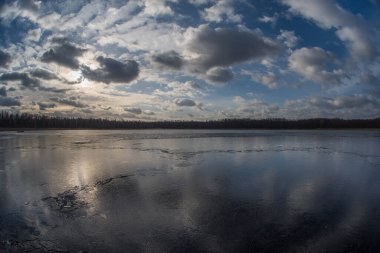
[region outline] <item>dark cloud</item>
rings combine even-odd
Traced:
[[[191,107],[196,106],[196,104],[193,100],[189,99],[177,99],[173,102],[178,106],[184,106]]]
[[[22,86],[25,88],[28,88],[33,90],[36,88],[40,87],[41,85],[40,81],[38,79],[30,78],[28,74],[27,73],[15,72],[8,72],[10,73],[5,73],[0,76],[0,81],[20,81]]]
[[[58,80],[63,82],[67,84],[76,84],[81,82],[80,78],[77,79],[79,80],[74,81],[70,81],[60,77],[53,73],[47,70],[39,68],[38,68],[28,71],[29,75],[40,79],[49,80]]]
[[[251,60],[258,59],[274,55],[280,51],[280,47],[279,44],[265,37],[258,31],[254,31],[246,29],[241,29],[223,28],[211,29],[206,25],[202,25],[194,31],[187,45],[187,49],[201,56],[197,57],[194,61],[195,68],[200,67],[204,70],[219,66],[224,67]]]
[[[46,87],[42,85],[39,79],[30,77],[28,73],[16,72],[8,72],[10,73],[5,73],[0,76],[0,81],[18,81],[22,84],[22,88],[27,88],[31,90],[35,90],[37,89],[43,91],[53,92],[58,93],[63,93],[67,91],[69,89],[59,89],[52,87]]]
[[[29,71],[30,75],[34,77],[46,80],[52,80],[57,79],[55,80],[60,80],[60,78],[58,76],[51,72],[43,69],[38,68]]]
[[[53,103],[49,103],[40,102],[36,103],[38,104],[40,110],[45,110],[49,108],[55,108],[56,106],[57,105]]]
[[[20,9],[22,9],[27,10],[33,12],[37,12],[39,8],[39,7],[35,2],[34,0],[18,0],[17,4]]]
[[[95,70],[91,70],[89,67],[85,66],[82,67],[82,73],[85,78],[96,81],[102,82],[107,84],[112,82],[121,83],[127,83],[132,81],[138,77],[139,71],[139,66],[137,62],[133,60],[129,60],[125,62],[121,62],[111,58],[106,58],[101,56],[97,58],[97,60],[101,67]]]
[[[191,88],[196,89],[201,89],[201,86],[197,83],[191,80],[185,83],[191,87]]]
[[[66,67],[74,69],[78,69],[79,67],[79,63],[77,59],[77,57],[81,56],[86,50],[86,49],[81,48],[69,42],[64,38],[56,38],[52,41],[57,44],[55,47],[44,53],[43,54],[41,58],[41,61],[48,63],[53,62]]]
[[[342,80],[346,75],[342,70],[338,69],[331,69],[331,65],[335,65],[336,59],[335,55],[322,49],[318,47],[306,48],[305,47],[300,49],[293,51],[289,58],[289,65],[290,69],[303,76],[309,79],[321,83],[341,84]]]
[[[124,111],[134,114],[141,114],[142,112],[141,108],[135,107],[126,107],[128,108],[124,108]]]
[[[1,50],[0,51],[0,67],[7,68],[9,63],[11,62],[11,58],[9,54]]]
[[[50,97],[52,98],[48,98],[52,101],[55,102],[62,104],[68,105],[79,108],[85,108],[89,106],[87,105],[82,103],[77,100],[78,99],[74,97],[66,98]]]
[[[21,105],[20,101],[17,100],[17,99],[6,97],[0,97],[0,106],[7,106],[5,107],[12,106],[19,106]]]
[[[366,72],[368,73],[364,73],[360,78],[360,81],[365,84],[372,88],[373,89],[379,89],[380,91],[380,79],[377,77],[371,72]]]
[[[172,49],[171,51],[169,51],[154,55],[152,57],[153,62],[157,63],[162,66],[173,69],[181,69],[184,64],[184,61],[180,54]]]
[[[65,93],[71,89],[60,89],[52,87],[41,86],[40,88],[39,86],[39,90],[42,91],[44,91],[56,93]]]
[[[216,83],[224,83],[229,81],[233,79],[234,76],[231,70],[229,69],[219,67],[215,67],[213,68],[212,68],[206,72],[206,76],[209,81]]]
[[[6,97],[7,95],[7,91],[5,87],[1,87],[0,90],[0,96]]]

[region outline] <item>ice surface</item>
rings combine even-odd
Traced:
[[[377,239],[380,229],[380,131],[219,131],[209,130],[89,131],[68,131],[0,132],[0,251],[9,251],[112,252],[359,252],[380,252],[380,244]]]

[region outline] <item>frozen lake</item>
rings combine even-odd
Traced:
[[[67,130],[60,131],[0,132],[0,252],[36,251],[91,252],[380,252],[380,131],[268,131],[164,130],[129,130],[123,131]]]

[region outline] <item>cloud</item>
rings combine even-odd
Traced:
[[[60,80],[60,78],[58,76],[51,72],[50,71],[39,68],[35,68],[37,69],[33,69],[29,71],[27,72],[29,72],[31,76],[42,79],[47,80],[52,80],[57,79],[55,80]]]
[[[45,91],[59,93],[63,93],[67,91],[69,89],[59,89],[52,87],[46,87],[42,85],[39,79],[31,77],[28,73],[20,72],[8,72],[10,73],[5,73],[0,76],[0,81],[6,81],[4,82],[13,81],[19,81],[22,87],[22,88],[26,88],[31,90],[35,90],[37,89],[41,91]],[[37,75],[39,75],[43,72],[37,72]],[[42,75],[46,78],[48,78],[46,76]],[[32,72],[33,74],[33,69]]]
[[[196,69],[207,70],[213,67],[225,67],[251,60],[259,59],[272,56],[276,54],[280,51],[280,46],[272,40],[263,36],[259,30],[251,31],[253,30],[243,29],[222,28],[212,29],[206,25],[202,25],[197,28],[193,28],[188,30],[186,35],[187,39],[186,46],[188,51],[197,57],[193,57],[192,61]]]
[[[290,56],[289,59],[289,67],[294,71],[302,76],[314,81],[322,83],[340,84],[345,76],[344,72],[339,69],[335,69],[329,70],[328,66],[332,64],[335,60],[335,56],[331,52],[327,52],[320,48],[319,47],[307,48],[296,49]]]
[[[0,49],[0,67],[7,68],[10,62],[11,62],[11,58],[9,54],[5,52]]]
[[[142,114],[142,112],[141,108],[137,107],[128,107],[124,108],[124,111],[134,114],[138,114],[136,115]]]
[[[276,12],[275,15],[271,16],[267,16],[265,15],[261,16],[258,20],[261,22],[266,23],[272,23],[270,24],[275,25],[277,22],[278,18],[278,14]]]
[[[26,88],[32,89],[32,90],[41,86],[40,81],[37,79],[31,78],[27,73],[15,72],[8,72],[10,73],[5,73],[0,76],[0,81],[20,81],[22,86]]]
[[[125,62],[121,62],[111,58],[107,58],[100,56],[97,59],[101,67],[97,69],[93,70],[86,66],[82,66],[82,73],[85,78],[96,81],[102,82],[107,84],[112,82],[121,83],[128,83],[132,81],[138,77],[139,71],[139,66],[137,62],[133,60],[128,60]]]
[[[5,97],[7,96],[7,92],[6,87],[5,88],[4,86],[0,88],[0,96]]]
[[[311,97],[308,99],[298,99],[285,101],[284,108],[285,115],[292,115],[296,118],[329,117],[354,118],[359,118],[378,117],[380,110],[380,101],[371,95],[365,94],[352,94],[354,95],[338,96],[334,98],[317,96]]]
[[[54,62],[54,63],[73,69],[78,69],[80,65],[78,59],[77,61],[77,57],[81,56],[86,50],[79,47],[69,42],[65,39],[56,39],[52,41],[58,45],[42,54],[41,61],[48,63]]]
[[[252,99],[246,99],[240,96],[236,96],[235,98],[234,96],[233,102],[237,104],[239,106],[237,110],[238,114],[233,117],[247,117],[262,118],[277,117],[278,115],[279,109],[280,109],[278,105],[274,104],[269,104],[261,100],[256,98]]]
[[[145,110],[147,111],[144,111],[144,115],[145,114],[149,116],[151,116],[155,115],[155,112],[149,110]]]
[[[56,93],[65,93],[71,89],[61,89],[53,87],[40,86],[39,89],[41,91],[51,92]]]
[[[231,70],[227,68],[215,67],[210,69],[206,72],[206,78],[210,81],[214,83],[224,83],[229,81],[233,79],[234,75]]]
[[[203,4],[208,4],[208,3],[213,1],[211,0],[188,0],[189,2],[190,3],[196,6],[205,5]]]
[[[190,107],[196,106],[196,104],[193,100],[189,99],[175,99],[174,102],[177,106],[181,106]]]
[[[350,96],[342,96],[334,98],[316,97],[311,98],[310,100],[310,104],[319,108],[330,110],[350,109],[355,108],[361,108],[369,106],[373,106],[375,107],[380,106],[380,102],[374,97],[369,95],[352,95]]]
[[[216,22],[218,23],[224,21],[235,23],[240,23],[242,20],[242,15],[236,14],[234,9],[233,6],[233,0],[218,0],[214,5],[208,8],[205,8],[201,13],[202,17],[207,21],[212,22]]]
[[[196,90],[201,89],[201,86],[197,83],[195,81],[189,80],[191,81],[187,81],[185,84],[186,86],[191,87],[191,88]]]
[[[254,80],[266,86],[270,89],[274,89],[278,88],[278,86],[277,82],[279,78],[280,77],[276,74],[272,72],[269,72],[265,74],[255,74],[251,76],[253,80]]]
[[[37,12],[39,8],[39,2],[35,2],[34,0],[18,0],[17,4],[20,9],[27,10],[33,12]]]
[[[280,30],[280,34],[277,38],[279,39],[277,40],[283,41],[285,45],[289,48],[293,48],[298,44],[299,40],[300,39],[296,36],[294,31],[282,30]]]
[[[173,10],[167,4],[168,0],[153,0],[155,1],[149,0],[145,0],[143,1],[144,9],[143,13],[148,16],[156,16],[169,15],[169,16],[174,14]]]
[[[172,50],[170,51],[169,51],[153,55],[152,58],[153,62],[157,63],[162,66],[165,67],[172,69],[181,69],[184,64],[184,60],[183,60],[182,56],[179,55],[179,53],[173,50]]]
[[[360,81],[365,84],[367,84],[373,87],[380,89],[380,79],[373,74],[373,73],[369,71],[370,72],[363,73],[360,78]]]
[[[56,102],[58,103],[67,105],[78,108],[85,108],[89,106],[78,101],[76,97],[65,98],[53,97],[52,97],[48,99],[52,100],[50,101]]]
[[[47,109],[54,108],[56,107],[56,104],[54,103],[49,103],[39,102],[36,104],[40,107],[38,108],[43,111]]]
[[[344,9],[334,0],[321,0],[317,1],[313,0],[306,0],[302,1],[294,0],[282,0],[282,2],[290,7],[292,12],[299,14],[308,19],[312,20],[322,28],[326,29],[335,28],[337,37],[344,42],[349,50],[353,57],[359,60],[374,60],[377,54],[375,45],[377,44],[373,41],[372,42],[371,34],[367,24],[362,18],[351,13]]]
[[[0,106],[8,107],[11,106],[19,106],[21,105],[20,101],[17,100],[17,99],[6,97],[0,96]]]

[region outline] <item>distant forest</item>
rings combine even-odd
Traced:
[[[38,129],[52,129],[56,128],[61,129],[333,129],[374,128],[380,128],[380,118],[370,119],[335,119],[319,118],[292,120],[278,118],[260,119],[230,119],[199,121],[154,121],[150,122],[142,121],[131,121],[119,120],[74,118],[52,117],[48,116],[27,114],[14,114],[6,112],[1,112],[0,119],[0,128],[10,129],[14,128],[19,129],[27,128]]]

